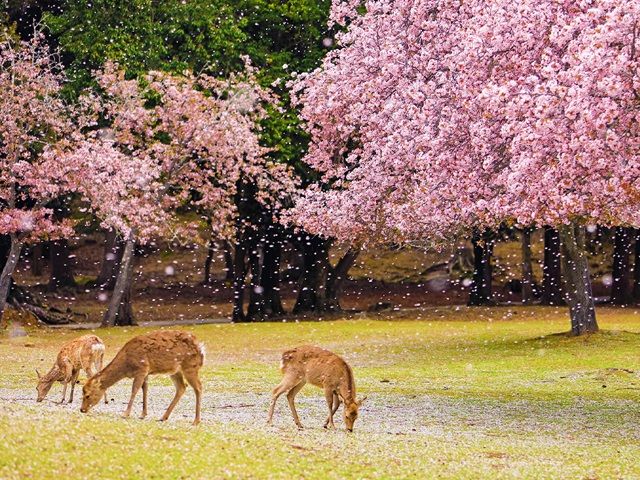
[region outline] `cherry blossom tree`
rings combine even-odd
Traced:
[[[292,189],[294,185],[287,167],[266,161],[266,149],[259,144],[257,121],[265,115],[262,103],[271,101],[270,94],[257,85],[250,66],[243,72],[222,81],[206,75],[194,76],[188,73],[178,76],[160,72],[149,72],[141,82],[137,79],[128,80],[116,64],[110,63],[96,77],[105,94],[104,109],[110,127],[96,132],[72,156],[71,163],[76,164],[88,160],[95,172],[90,181],[79,180],[84,194],[105,226],[118,231],[125,239],[123,257],[109,308],[104,317],[103,325],[126,324],[133,321],[128,298],[131,285],[135,242],[146,243],[154,239],[194,238],[202,222],[198,219],[189,221],[178,215],[178,208],[191,208],[217,220],[212,225],[214,235],[224,238],[233,234],[235,214],[234,197],[240,180],[248,179],[256,186],[259,200],[277,205],[282,197],[282,192]]]
[[[91,124],[91,117],[85,114],[83,103],[73,105],[62,100],[60,94],[65,82],[64,72],[55,54],[48,49],[40,32],[36,31],[33,40],[20,42],[8,40],[0,43],[0,234],[9,236],[11,241],[10,253],[0,276],[0,314],[4,311],[11,283],[11,279],[24,244],[31,241],[44,238],[50,239],[71,234],[73,230],[69,221],[58,221],[54,216],[49,203],[61,195],[74,191],[77,186],[71,179],[70,166],[63,162],[64,154],[74,148],[80,137],[80,128]],[[75,166],[86,173],[82,165]]]
[[[364,14],[358,14],[359,1],[334,2],[332,19],[349,25],[339,39],[340,47],[329,55],[320,69],[299,79],[293,89],[313,139],[306,162],[323,173],[326,187],[308,191],[299,200],[293,217],[308,230],[356,242],[429,239],[431,245],[441,245],[453,237],[475,229],[495,228],[502,223],[523,226],[553,226],[560,231],[567,296],[574,335],[597,331],[587,260],[584,251],[584,224],[635,226],[640,225],[637,97],[639,84],[636,46],[640,3],[608,0],[552,1],[385,0],[364,2]]]

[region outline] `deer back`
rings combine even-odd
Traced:
[[[355,393],[352,371],[349,366],[342,358],[330,351],[314,346],[302,346],[283,352],[281,367],[283,373],[295,373],[304,378],[309,383],[322,387],[328,386],[337,390],[341,387]]]
[[[170,374],[182,369],[193,368],[199,368],[204,363],[204,347],[196,339],[194,335],[183,331],[161,330],[138,336],[126,343],[116,357],[122,365],[133,370],[138,369],[142,365],[148,368],[150,374],[166,373]]]

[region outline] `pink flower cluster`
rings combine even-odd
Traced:
[[[0,43],[0,234],[12,234],[18,241],[72,234],[69,221],[57,221],[48,207],[51,201],[62,195],[77,193],[88,203],[104,225],[115,229],[126,237],[133,233],[138,241],[144,242],[156,237],[192,236],[201,223],[197,218],[190,222],[178,216],[180,210],[193,209],[213,220],[214,235],[231,235],[235,217],[234,195],[241,180],[256,185],[259,200],[276,208],[296,187],[290,169],[267,160],[268,150],[260,145],[258,122],[267,114],[263,105],[276,100],[257,84],[253,68],[247,61],[246,70],[223,81],[204,75],[173,75],[151,71],[143,81],[127,80],[117,65],[109,63],[95,76],[102,90],[101,97],[88,92],[72,105],[60,99],[65,80],[63,68],[47,48],[40,34],[30,42]],[[108,121],[108,128],[96,129],[96,120],[100,114]]]
[[[65,81],[61,66],[48,49],[41,34],[37,33],[31,42],[14,42],[8,40],[0,43],[0,234],[17,236],[22,240],[40,237],[49,238],[70,233],[69,225],[55,220],[46,205],[60,195],[74,190],[76,186],[66,175],[61,159],[74,148],[81,135],[81,129],[92,124],[93,118],[86,110],[87,102],[71,105],[61,100],[60,93]]]
[[[84,142],[70,157],[70,162],[77,165],[87,162],[94,169],[91,178],[77,179],[83,193],[105,225],[115,229],[127,236],[133,231],[141,242],[157,237],[191,236],[198,226],[198,220],[188,222],[176,215],[180,207],[195,207],[214,220],[214,234],[222,236],[231,234],[236,213],[233,201],[239,180],[244,179],[257,185],[262,200],[278,204],[278,198],[295,187],[289,170],[283,166],[274,165],[266,160],[267,149],[260,145],[257,122],[266,114],[262,103],[273,101],[269,93],[257,85],[250,65],[245,72],[224,81],[205,75],[193,76],[187,73],[181,76],[152,71],[147,75],[144,85],[137,80],[127,80],[117,65],[109,63],[96,77],[107,95],[103,108],[111,127]]]
[[[640,197],[638,40],[640,1],[590,0],[569,1],[545,0],[381,0],[364,2],[365,14],[355,14],[360,2],[335,0],[332,17],[336,21],[349,21],[347,30],[338,37],[340,48],[330,53],[317,71],[301,76],[293,86],[294,101],[300,105],[313,140],[305,161],[323,173],[323,187],[305,191],[298,199],[293,219],[310,231],[355,242],[430,239],[435,245],[472,227],[493,227],[504,221],[524,225],[555,225],[573,222],[640,226]]]

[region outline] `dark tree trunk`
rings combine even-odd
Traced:
[[[543,280],[541,302],[542,305],[560,305],[564,304],[562,288],[561,271],[560,237],[557,230],[550,227],[545,227],[544,240]]]
[[[615,227],[613,265],[611,295],[611,303],[618,305],[629,305],[632,301],[632,294],[630,278],[630,259],[632,244],[632,229],[624,227]]]
[[[23,246],[23,241],[19,239],[17,235],[10,235],[11,242],[7,257],[4,263],[4,266],[0,275],[0,319],[6,307],[6,306],[12,282],[12,277],[18,262]]]
[[[213,265],[216,252],[221,251],[223,252],[225,267],[224,269],[225,273],[225,281],[232,281],[234,277],[233,273],[234,259],[232,253],[232,246],[227,240],[217,241],[213,240],[209,241],[207,249],[207,256],[205,260],[204,270],[203,285],[211,285],[213,282],[212,265]]]
[[[43,245],[41,241],[33,246],[31,254],[31,258],[30,269],[33,276],[39,277],[43,275]]]
[[[303,270],[297,298],[293,311],[296,314],[317,311],[322,309],[324,305],[326,281],[328,272],[329,261],[328,256],[328,252],[331,244],[331,240],[326,240],[316,236],[309,235],[301,239],[300,246],[303,256]]]
[[[133,272],[131,272],[128,283],[125,287],[115,320],[115,326],[129,326],[136,325],[136,323],[132,307],[132,299],[133,277],[132,279]]]
[[[131,304],[131,292],[133,276],[134,253],[135,247],[135,232],[132,231],[126,240],[115,285],[108,309],[102,321],[102,327],[117,326],[135,325]]]
[[[533,276],[531,242],[531,228],[524,228],[522,231],[521,247],[522,251],[522,303],[525,305],[530,305],[533,301],[533,285],[534,281]]]
[[[359,248],[351,247],[338,262],[335,267],[331,268],[327,279],[326,296],[324,310],[337,311],[343,310],[340,304],[340,298],[343,286],[349,271],[355,262],[360,252]]]
[[[236,255],[233,270],[237,273],[234,282],[234,321],[259,321],[284,314],[280,294],[280,265],[283,239],[280,226],[266,221],[258,231],[251,230],[238,239],[238,244],[235,251]],[[244,289],[246,276],[250,269],[251,276],[247,314],[244,316],[243,305]]]
[[[571,326],[571,333],[576,336],[598,331],[587,256],[585,250],[585,236],[584,227],[576,224],[562,225],[559,231],[561,241],[562,265],[564,271],[566,300],[570,308]]]
[[[249,234],[242,232],[238,234],[235,247],[233,273],[234,273],[233,284],[234,304],[232,314],[232,322],[241,322],[246,321],[244,310],[244,294],[247,271],[246,257],[250,247],[250,241]]]
[[[472,241],[474,254],[474,263],[473,282],[471,287],[468,305],[472,306],[493,305],[492,294],[492,265],[491,260],[494,243],[488,232],[481,236],[476,235],[472,237]]]
[[[118,236],[116,230],[110,230],[106,232],[104,252],[100,272],[95,282],[96,286],[102,289],[110,291],[114,289],[120,266],[124,245],[122,241]]]
[[[212,239],[208,241],[207,250],[207,256],[205,260],[204,269],[204,275],[202,283],[204,285],[211,285],[213,282],[211,271],[211,267],[213,263],[213,259],[216,251],[216,242]]]
[[[633,293],[632,293],[635,304],[640,303],[640,229],[635,229],[635,243],[634,266],[634,274]]]
[[[74,277],[73,268],[73,261],[71,257],[67,239],[62,239],[50,242],[50,277],[47,290],[54,291],[62,287],[74,287],[77,285]]]
[[[249,321],[257,321],[264,320],[265,314],[264,289],[261,284],[264,250],[262,242],[254,242],[249,252],[249,265],[251,273],[251,277],[249,289],[249,300],[246,319]]]
[[[221,244],[223,252],[225,264],[225,281],[233,281],[234,275],[234,265],[233,248],[230,242],[226,240],[222,240]]]
[[[266,317],[275,317],[283,315],[285,312],[282,303],[280,293],[280,270],[283,239],[279,227],[275,225],[270,225],[263,249],[263,262],[261,276],[261,285],[263,289],[263,299],[264,313]]]
[[[3,269],[8,258],[11,246],[11,239],[9,235],[0,235],[0,269]]]
[[[31,313],[38,320],[46,324],[67,324],[71,322],[71,317],[75,313],[68,311],[64,312],[54,307],[50,307],[43,302],[42,298],[25,288],[17,285],[10,279],[9,284],[9,290],[6,303],[11,305],[15,308]],[[9,257],[11,248],[11,240],[9,235],[0,236],[0,269],[4,269],[6,262]]]

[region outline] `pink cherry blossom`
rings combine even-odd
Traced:
[[[65,77],[55,55],[48,50],[41,33],[37,32],[30,42],[6,41],[0,44],[0,234],[15,236],[18,241],[23,242],[33,238],[67,235],[71,232],[69,222],[56,222],[46,204],[60,195],[74,191],[77,187],[66,175],[66,168],[61,160],[65,152],[74,148],[80,137],[80,128],[91,123],[91,116],[86,116],[82,105],[70,105],[61,99],[60,94],[65,82]]]
[[[503,222],[525,225],[560,225],[574,222],[640,226],[637,98],[639,89],[637,42],[640,2],[636,0],[532,1],[386,0],[364,2],[365,14],[357,14],[358,1],[334,2],[332,19],[347,23],[347,30],[338,36],[339,48],[329,54],[318,70],[302,76],[292,85],[294,101],[299,105],[313,139],[305,161],[323,174],[324,187],[302,193],[292,217],[310,231],[354,242],[389,241],[419,241],[437,245],[474,227],[493,227]]]
[[[86,164],[79,164],[74,167],[78,169],[77,175],[71,176],[67,175],[69,169],[64,160],[67,153],[73,150],[81,139],[81,129],[94,123],[91,113],[92,100],[88,97],[77,104],[65,103],[60,96],[65,82],[65,76],[55,54],[49,51],[41,32],[36,31],[31,41],[19,42],[7,40],[0,43],[0,234],[9,236],[11,243],[8,258],[0,275],[0,316],[5,308],[11,279],[24,243],[39,238],[50,238],[69,235],[73,232],[71,221],[58,221],[49,207],[51,201],[62,195],[74,192],[79,188],[72,178],[87,176]]]
[[[139,241],[145,242],[154,238],[193,237],[202,222],[196,218],[190,223],[176,214],[180,208],[195,208],[214,219],[214,235],[231,235],[235,217],[234,195],[240,178],[253,182],[258,186],[260,200],[277,205],[284,192],[293,190],[294,184],[289,170],[284,166],[272,164],[266,157],[268,150],[260,145],[258,121],[265,116],[264,103],[273,101],[269,93],[258,86],[251,68],[226,80],[220,80],[206,75],[194,76],[188,73],[178,76],[160,72],[149,72],[143,84],[136,79],[128,80],[116,64],[109,63],[96,76],[106,95],[104,106],[105,116],[111,122],[108,129],[95,132],[70,158],[70,164],[90,163],[93,171],[91,178],[77,180],[83,184],[82,191],[106,227],[114,228],[127,237],[133,229]]]

